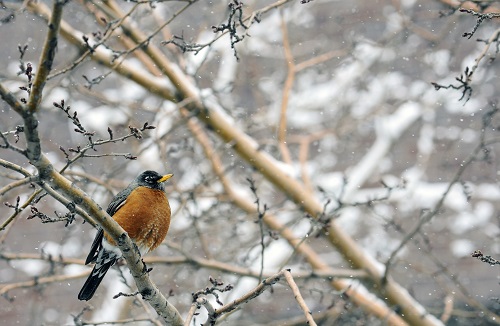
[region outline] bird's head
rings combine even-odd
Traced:
[[[172,174],[160,175],[160,174],[154,171],[148,170],[149,171],[145,171],[138,176],[135,181],[138,185],[139,186],[143,186],[148,187],[154,189],[164,190],[164,186],[163,182],[167,181],[169,179],[174,175]]]

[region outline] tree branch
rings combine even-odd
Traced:
[[[42,98],[42,92],[49,74],[52,68],[57,48],[59,29],[62,17],[63,7],[66,4],[67,0],[54,0],[53,8],[51,14],[50,20],[48,24],[48,31],[38,65],[38,70],[36,74],[30,94],[30,98],[27,107],[28,112],[32,114],[37,111]]]

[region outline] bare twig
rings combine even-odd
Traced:
[[[479,260],[492,266],[496,265],[500,265],[500,260],[495,259],[489,255],[484,255],[480,250],[476,250],[470,255],[473,257],[478,259]]]
[[[472,163],[478,159],[478,157],[487,145],[498,141],[498,139],[494,139],[486,141],[485,136],[487,129],[491,122],[491,117],[499,110],[494,110],[485,114],[485,118],[483,118],[483,127],[481,130],[481,135],[479,143],[476,147],[460,165],[454,176],[449,183],[446,189],[434,207],[423,214],[420,218],[419,222],[407,233],[398,246],[390,255],[386,263],[386,267],[384,277],[383,279],[386,280],[392,265],[398,253],[414,238],[416,234],[420,232],[423,226],[432,220],[432,219],[441,209],[446,199],[452,188],[460,179],[465,171]]]
[[[453,295],[449,294],[444,299],[444,307],[443,312],[440,319],[443,323],[447,323],[449,320],[452,314],[454,304],[454,300]]]
[[[488,13],[483,13],[477,12],[471,9],[463,8],[462,7],[459,11],[468,13],[476,17],[477,17],[477,19],[476,23],[471,32],[464,33],[463,36],[468,38],[469,39],[474,35],[477,30],[484,20],[488,19],[489,20],[496,18],[500,18],[500,13],[496,13],[492,12]]]
[[[147,88],[164,99],[178,101],[189,99],[194,101],[187,108],[204,123],[217,133],[220,138],[231,145],[234,150],[244,159],[259,171],[272,183],[299,206],[315,217],[322,213],[322,204],[298,182],[288,175],[274,159],[260,150],[258,144],[250,137],[234,126],[216,104],[208,103],[203,103],[199,90],[188,77],[157,48],[151,44],[144,50],[176,88],[175,92],[162,81],[156,79],[144,72],[122,64],[117,71]],[[379,282],[382,276],[379,266],[359,244],[334,222],[329,228],[328,239],[344,256],[353,266],[367,270],[375,282]],[[389,280],[385,287],[381,289],[388,301],[401,307],[401,315],[410,323],[426,325],[435,325],[441,322],[426,313],[424,308],[410,296],[405,289],[393,280]],[[131,30],[131,38],[140,43],[143,39],[138,31]],[[96,51],[95,58],[109,58],[108,54],[104,51]],[[71,35],[76,32],[66,29],[63,35],[68,35],[68,41],[76,43]],[[393,316],[379,305],[380,310],[378,316],[388,317]],[[43,4],[30,4],[30,8],[42,8]],[[288,1],[277,1],[274,5],[286,3]],[[336,286],[340,286],[343,282],[338,282]],[[367,302],[366,298],[359,298]],[[402,319],[397,318],[400,324]],[[348,281],[343,283],[348,286]]]
[[[263,219],[268,209],[265,203],[261,209],[260,199],[257,193],[257,189],[254,180],[250,178],[246,178],[250,185],[250,189],[254,195],[256,199],[255,198],[256,209],[258,216],[257,222],[259,225],[260,234],[261,256],[261,266],[260,271],[259,282],[261,282],[264,268],[264,257],[265,251],[264,232],[264,228]]]
[[[485,45],[483,49],[475,59],[472,68],[466,67],[464,73],[459,76],[455,78],[459,85],[450,84],[446,85],[442,85],[434,82],[430,83],[435,87],[436,90],[445,89],[453,89],[462,91],[462,95],[459,100],[460,101],[465,98],[466,100],[464,104],[471,98],[473,89],[471,85],[474,74],[479,66],[480,62],[484,59],[490,48],[493,43],[500,43],[499,36],[500,38],[500,29],[496,29],[492,34],[485,42]],[[472,37],[482,20],[478,20],[478,22],[471,33],[465,33],[464,36]],[[483,17],[494,15],[491,13],[489,14],[479,14]],[[475,13],[474,11],[467,9],[460,10],[463,11]],[[496,15],[500,18],[500,12]],[[496,54],[498,54],[498,44],[497,49]]]
[[[256,287],[252,290],[241,297],[222,307],[210,313],[209,311],[208,324],[210,325],[214,325],[219,317],[236,309],[243,304],[248,302],[261,295],[265,291],[281,280],[282,278],[286,278],[287,282],[289,282],[289,286],[295,286],[292,290],[296,298],[304,312],[310,325],[317,325],[312,318],[310,312],[302,298],[298,289],[293,281],[293,278],[290,279],[291,275],[286,276],[286,273],[290,270],[282,270],[282,271],[264,280]]]
[[[91,271],[85,271],[80,273],[71,275],[57,275],[45,277],[41,277],[34,279],[30,281],[21,282],[9,284],[0,287],[0,295],[4,296],[10,291],[15,289],[26,288],[53,283],[65,281],[82,278],[87,276]]]
[[[224,173],[223,165],[222,161],[212,146],[208,137],[198,122],[191,118],[188,122],[188,126],[202,146],[206,156],[211,162],[214,171],[223,185],[226,192],[234,203],[243,210],[251,214],[256,214],[256,209],[255,203],[235,191],[231,183]],[[263,218],[264,223],[271,229],[276,231],[299,253],[304,257],[314,270],[313,273],[330,272],[331,268],[307,243],[297,238],[291,229],[279,222],[277,217],[272,214],[268,213]],[[367,297],[361,292],[350,286],[348,280],[340,279],[333,279],[331,283],[338,291],[345,291],[348,295],[349,299],[378,317],[385,320],[391,325],[405,325],[404,321],[386,306],[377,301],[373,301],[371,298]],[[183,110],[183,114],[188,114]]]
[[[307,305],[302,297],[302,296],[297,285],[294,280],[290,272],[290,270],[284,270],[283,273],[288,284],[294,294],[294,296],[302,310],[303,310],[308,325],[317,325],[312,317],[312,314]]]

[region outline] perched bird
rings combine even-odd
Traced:
[[[107,209],[107,213],[125,230],[138,247],[142,255],[157,248],[165,238],[170,224],[171,211],[164,187],[164,182],[171,178],[172,174],[162,176],[154,171],[145,171],[113,198]],[[122,255],[114,240],[100,228],[93,242],[85,264],[95,262],[94,268],[82,288],[78,296],[78,300],[87,300],[91,299],[108,270]]]

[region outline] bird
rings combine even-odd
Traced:
[[[170,225],[171,210],[165,190],[164,182],[171,178],[173,174],[161,175],[154,171],[148,170],[143,172],[131,182],[128,186],[113,197],[106,211],[128,234],[130,238],[134,241],[142,255],[154,250],[164,241]],[[78,299],[87,301],[91,299],[109,269],[123,255],[114,240],[101,228],[99,228],[86,259],[85,264],[95,263],[92,271],[78,294]]]

